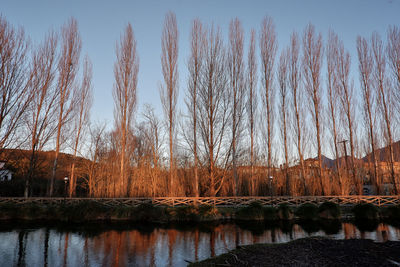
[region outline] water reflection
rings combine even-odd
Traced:
[[[44,266],[47,267],[48,265],[48,254],[49,244],[49,240],[50,232],[48,228],[45,229],[44,247]]]
[[[371,239],[381,242],[389,240],[400,240],[400,229],[388,224],[376,222],[368,224],[361,222],[352,223],[336,221],[304,221],[297,224],[286,222],[277,224],[249,223],[206,225],[176,225],[165,227],[158,226],[118,225],[98,225],[70,226],[60,225],[56,227],[50,227],[43,225],[23,225],[16,229],[14,224],[3,224],[0,228],[0,266],[146,266],[186,266],[187,262],[196,261],[223,253],[240,245],[259,243],[279,243],[310,236],[327,236],[338,239],[365,238]]]
[[[25,266],[25,258],[26,240],[27,235],[25,230],[22,230],[18,232],[18,261],[17,265],[20,266]]]

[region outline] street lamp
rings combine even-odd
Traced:
[[[271,201],[271,208],[273,205],[273,195],[272,186],[273,176],[269,176],[268,178],[269,178],[270,195]]]
[[[67,184],[69,179],[66,175],[64,178],[64,201],[66,199],[67,189]]]

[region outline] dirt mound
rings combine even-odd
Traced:
[[[390,241],[383,243],[377,243],[370,240],[350,239],[352,240],[334,240],[323,238],[305,238],[282,244],[269,244],[245,246],[236,249],[220,256],[197,263],[189,266],[400,266],[400,241]]]

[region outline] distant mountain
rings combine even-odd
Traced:
[[[389,149],[389,147],[387,146],[376,150],[377,160],[377,161],[384,162],[388,161]],[[400,162],[400,140],[398,141],[393,143],[393,147],[394,159],[395,162]],[[373,161],[372,160],[372,152],[371,152],[361,159],[365,162]]]
[[[324,168],[334,168],[335,166],[335,160],[333,160],[323,155],[322,156],[322,164]]]
[[[323,168],[334,168],[335,166],[335,160],[333,160],[329,158],[324,155],[322,155],[322,164]],[[306,165],[309,162],[313,162],[314,164],[318,164],[318,157],[314,157],[316,158],[309,158],[305,160]]]
[[[322,156],[322,162],[323,168],[329,169],[336,170],[336,161],[339,161],[339,164],[340,168],[345,168],[346,166],[346,157],[344,157],[344,156],[337,159],[331,159],[323,155]],[[304,161],[307,163],[308,162],[313,162],[313,164],[318,164],[318,157],[314,157],[316,158],[310,158]],[[356,163],[360,161],[363,161],[363,159],[359,159],[355,158],[354,161]],[[348,164],[350,164],[350,155],[347,156],[348,160]]]

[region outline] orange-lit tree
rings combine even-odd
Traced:
[[[136,51],[136,42],[133,31],[132,26],[128,24],[121,39],[116,46],[116,53],[117,59],[114,66],[114,71],[115,81],[113,90],[114,104],[114,116],[117,139],[115,139],[119,156],[119,175],[118,182],[115,181],[116,187],[115,194],[119,196],[126,196],[128,193],[128,185],[127,168],[128,170],[127,153],[128,141],[134,122],[133,114],[136,108],[137,100],[137,86],[139,66],[139,58]]]
[[[178,66],[177,62],[178,58],[178,32],[175,14],[171,12],[166,15],[164,25],[161,41],[162,52],[161,57],[162,72],[163,74],[165,84],[160,87],[160,95],[163,108],[167,123],[167,127],[169,135],[169,194],[174,195],[176,194],[175,185],[175,161],[174,156],[176,131],[176,107],[178,92]]]

